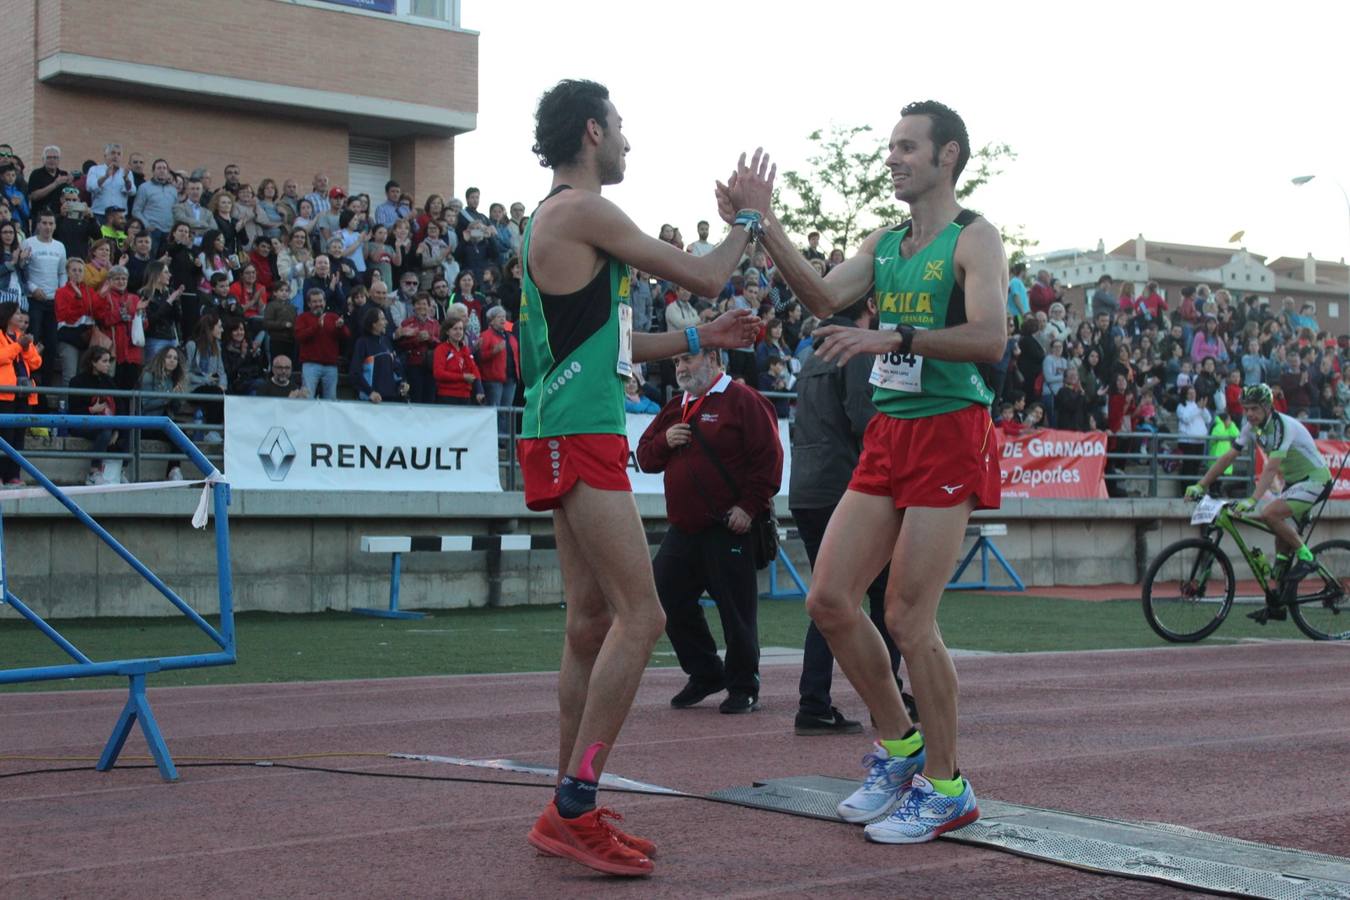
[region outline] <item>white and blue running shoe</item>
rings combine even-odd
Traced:
[[[866,826],[865,835],[870,841],[892,844],[920,843],[930,841],[942,834],[975,822],[980,817],[976,798],[970,783],[966,780],[962,794],[956,797],[949,797],[936,791],[929,780],[917,773],[912,779],[911,786],[894,811],[885,819]]]
[[[869,771],[861,787],[840,803],[837,808],[840,818],[849,823],[865,823],[888,815],[898,806],[912,779],[923,768],[925,757],[923,749],[913,757],[892,757],[880,743],[875,743],[873,752],[864,757],[863,764]]]

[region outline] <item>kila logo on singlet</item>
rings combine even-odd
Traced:
[[[945,260],[928,261],[925,265],[923,280],[940,280],[944,279]]]

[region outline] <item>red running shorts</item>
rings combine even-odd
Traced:
[[[976,509],[998,508],[1002,500],[998,434],[986,407],[972,405],[956,411],[924,418],[902,419],[878,413],[865,430],[862,452],[849,485],[849,490],[892,498],[897,509],[916,507],[942,508],[955,506],[973,495]]]
[[[524,479],[526,505],[530,510],[540,511],[561,508],[563,498],[579,480],[596,489],[612,491],[632,491],[627,469],[630,454],[627,436],[618,434],[583,434],[519,440],[517,446]]]

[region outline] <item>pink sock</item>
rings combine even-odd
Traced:
[[[595,783],[599,780],[594,771],[592,764],[595,756],[607,746],[602,742],[595,742],[585,750],[577,772],[577,778]]]

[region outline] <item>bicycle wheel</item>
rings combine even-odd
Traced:
[[[1169,545],[1153,560],[1145,576],[1142,592],[1142,603],[1148,624],[1160,637],[1172,642],[1196,642],[1206,637],[1219,627],[1231,609],[1236,586],[1232,565],[1226,554],[1213,542],[1202,538],[1188,538]]]
[[[1319,565],[1319,572],[1309,576],[1300,583],[1297,600],[1289,607],[1294,622],[1303,633],[1314,640],[1350,640],[1350,541],[1336,539],[1326,541],[1312,548]]]

